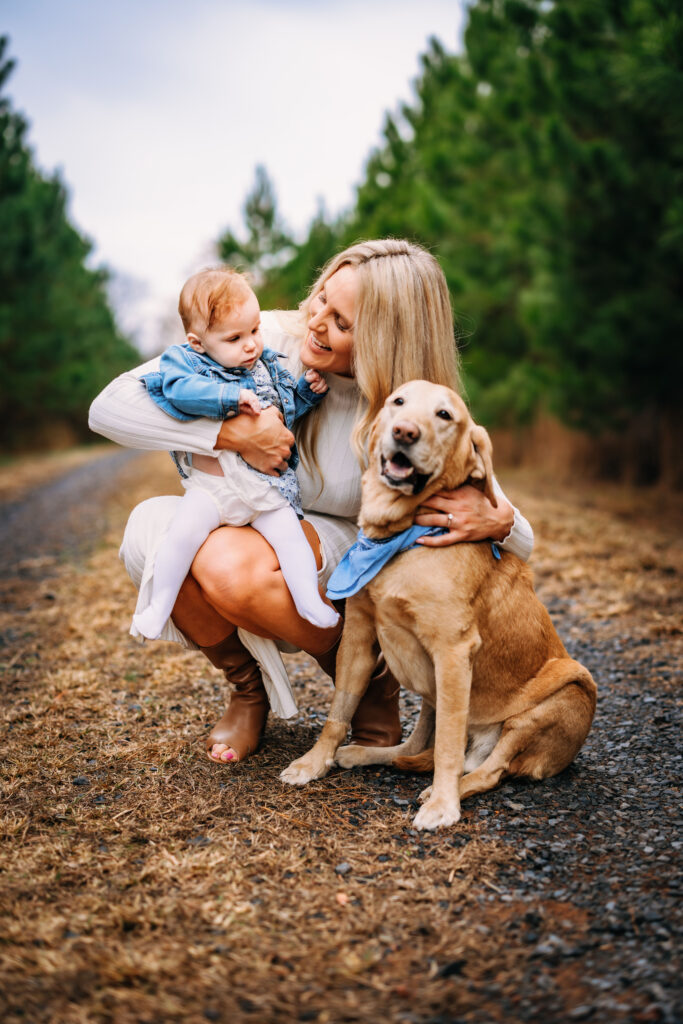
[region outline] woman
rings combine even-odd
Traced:
[[[445,277],[434,257],[418,246],[398,239],[359,243],[339,254],[326,266],[299,313],[263,313],[262,331],[266,345],[288,356],[294,375],[304,366],[324,374],[330,389],[325,402],[306,418],[297,437],[301,458],[298,473],[306,517],[303,526],[315,554],[322,586],[355,538],[360,498],[360,467],[370,424],[389,393],[407,380],[421,378],[461,390],[451,308]],[[223,527],[212,533],[197,555],[162,637],[199,648],[235,687],[230,705],[207,739],[208,757],[222,763],[236,762],[258,748],[270,705],[280,717],[290,717],[297,710],[276,645],[308,651],[332,677],[340,629],[319,629],[298,617],[272,549],[251,527]],[[114,380],[92,404],[90,428],[128,447],[212,454],[218,449],[234,450],[257,469],[273,474],[285,470],[293,438],[272,408],[255,418],[242,415],[221,423],[208,420],[175,422],[151,402],[138,378],[153,367],[153,361]],[[447,534],[424,541],[435,546],[490,538],[526,560],[534,540],[528,523],[498,489],[498,505],[495,509],[477,489],[469,487],[432,496],[415,522],[449,528]],[[143,502],[131,514],[120,553],[134,582],[141,588],[152,586],[155,550],[180,498],[160,497]],[[352,723],[354,743],[393,745],[399,740],[398,687],[380,658],[373,679]]]

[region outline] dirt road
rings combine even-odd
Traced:
[[[680,501],[602,487],[562,488],[531,477],[501,475],[506,490],[534,523],[537,540],[533,561],[539,591],[571,653],[589,666],[599,686],[598,712],[587,743],[570,770],[542,784],[509,783],[466,804],[458,827],[433,835],[414,832],[411,822],[425,778],[377,770],[338,771],[300,791],[282,787],[279,770],[311,744],[329,704],[330,684],[303,654],[288,658],[301,716],[288,724],[271,719],[262,751],[236,768],[218,769],[202,758],[201,739],[225,704],[220,677],[200,656],[159,644],[140,649],[126,634],[134,594],[115,556],[125,516],[133,502],[175,486],[169,461],[149,455],[121,465],[116,488],[96,518],[105,532],[86,562],[54,564],[50,581],[4,578],[5,609],[0,615],[0,659],[3,663],[3,842],[0,854],[0,1011],[5,1022],[258,1022],[386,1020],[403,1024],[590,1021],[610,1024],[680,1020],[681,846],[680,684],[683,648],[680,600]],[[416,702],[409,695],[402,704],[405,719],[415,716]]]
[[[100,537],[106,524],[107,507],[120,485],[120,476],[124,467],[144,456],[139,452],[113,448],[104,455],[100,453],[42,484],[32,480],[32,486],[11,488],[8,481],[0,510],[0,577],[15,573],[38,579],[53,565],[85,550]]]

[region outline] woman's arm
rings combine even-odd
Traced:
[[[489,539],[494,540],[503,550],[510,551],[526,562],[533,550],[533,531],[525,517],[509,501],[494,477],[494,489],[498,504],[495,508],[480,490],[472,486],[465,486],[453,491],[443,491],[434,495],[421,507],[415,521],[418,525],[448,527],[450,532],[439,536],[422,538],[420,542],[426,546],[444,546],[459,542],[471,542]],[[449,514],[453,518],[448,521]]]
[[[187,421],[173,419],[155,404],[138,378],[138,373],[156,369],[156,361],[123,374],[110,383],[94,400],[90,408],[89,423],[90,429],[123,446],[144,450],[185,451],[215,456],[216,449],[238,451],[249,464],[264,472],[276,475],[278,469],[284,469],[294,438],[282,422],[278,412],[274,407],[264,410],[258,418],[242,414],[224,422],[203,418]]]
[[[176,450],[213,454],[221,425],[219,421],[213,421],[205,418],[187,421],[176,420],[159,408],[149,396],[143,383],[139,380],[137,369],[123,374],[113,380],[94,400],[90,407],[89,420],[90,429],[125,447],[147,450]],[[138,369],[146,372],[150,367],[149,363]]]

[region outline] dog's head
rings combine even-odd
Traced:
[[[363,511],[367,523],[369,511],[368,504],[393,506],[393,512],[398,514],[403,505],[405,515],[437,490],[454,489],[469,481],[479,484],[493,505],[497,504],[493,490],[492,447],[487,432],[473,422],[462,399],[451,389],[422,380],[413,380],[396,389],[388,398],[373,424],[369,441],[369,466],[364,480]],[[401,502],[392,501],[386,489],[397,498],[409,499]]]

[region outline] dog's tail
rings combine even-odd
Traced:
[[[427,749],[416,755],[410,756],[402,756],[398,757],[393,761],[392,766],[398,770],[411,771],[420,773],[433,771],[434,767],[434,747]]]

